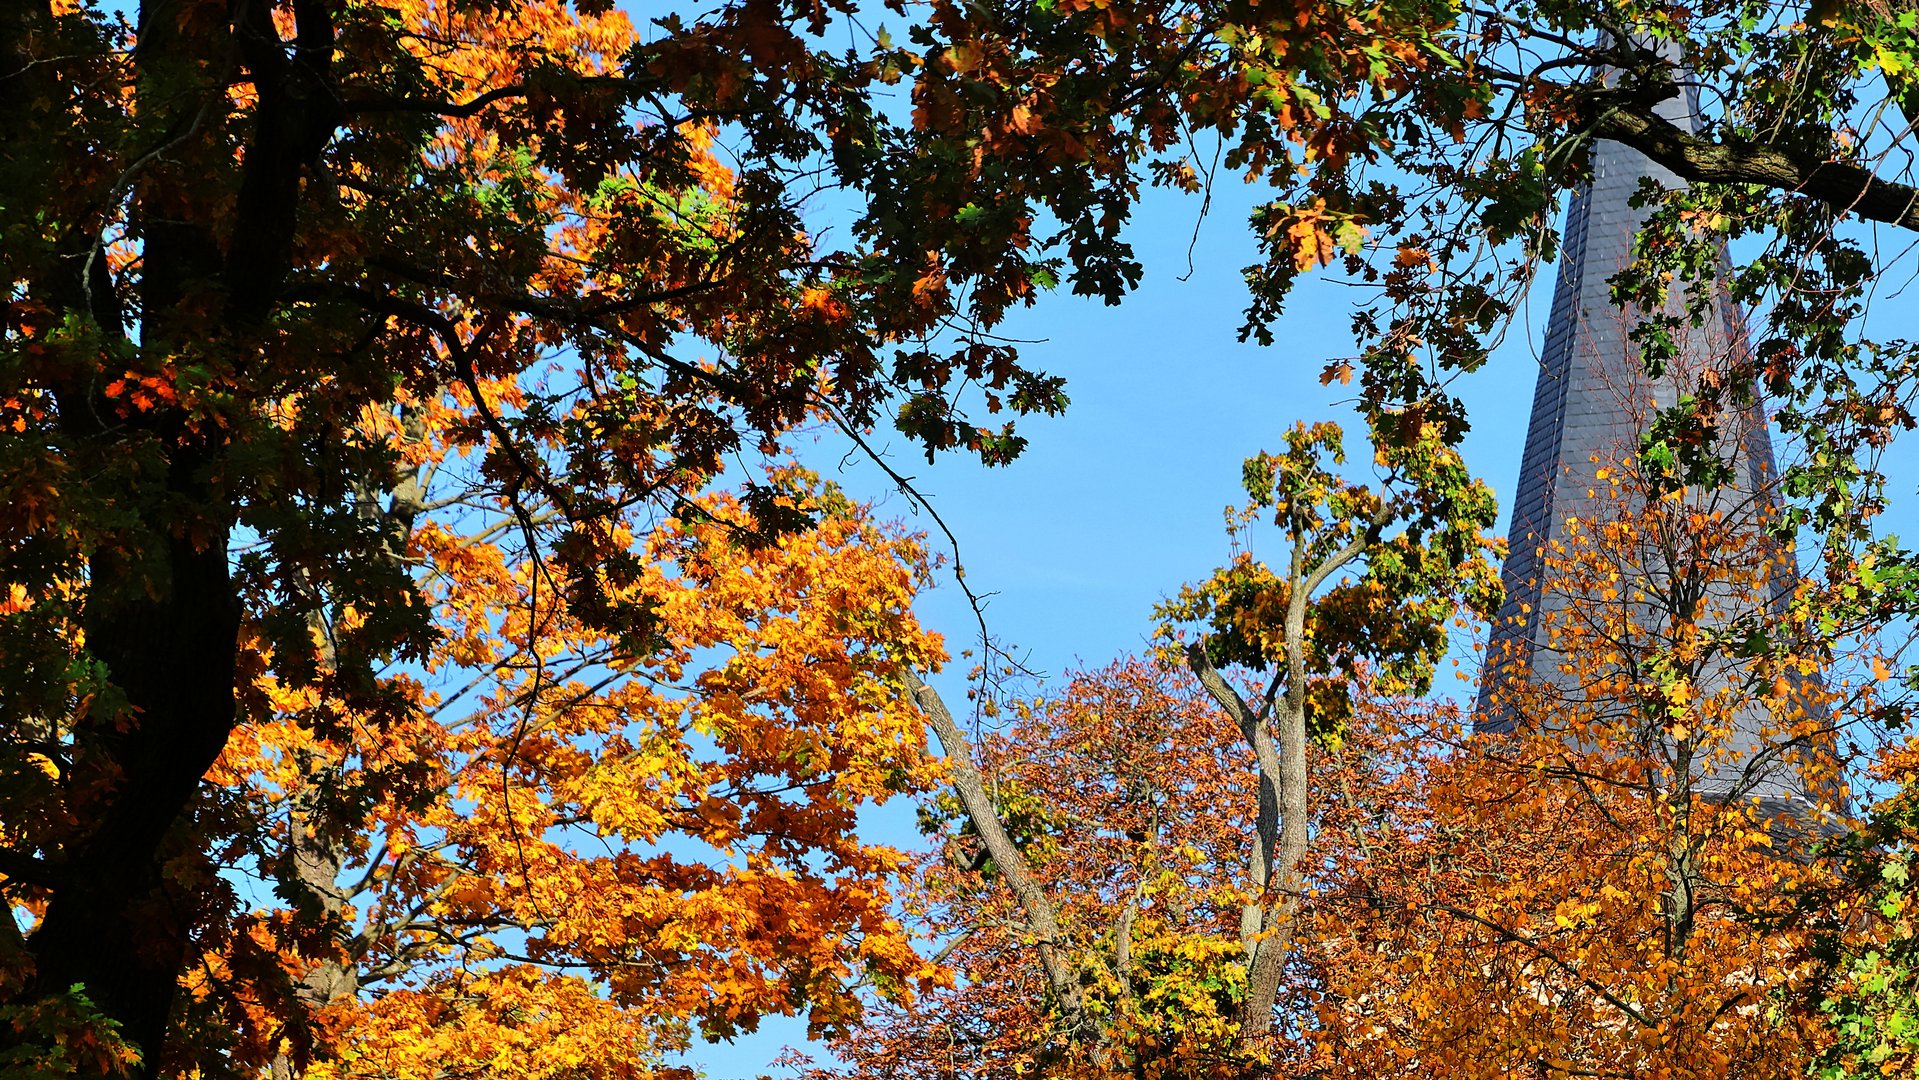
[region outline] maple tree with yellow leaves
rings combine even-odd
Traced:
[[[209,778],[259,810],[256,858],[286,860],[295,905],[240,915],[185,984],[207,1032],[239,1040],[215,1048],[249,1062],[281,1056],[323,1076],[436,1076],[451,1068],[532,1075],[648,1075],[695,1024],[706,1037],[733,1036],[767,1014],[802,1012],[824,1032],[859,1014],[854,984],[873,980],[906,994],[936,978],[889,907],[901,853],[857,838],[859,808],[925,789],[935,776],[924,756],[919,717],[896,692],[898,665],[937,663],[942,647],[913,621],[909,601],[928,568],[915,542],[870,523],[860,510],[790,469],[771,478],[791,486],[790,508],[820,514],[819,524],[760,547],[739,540],[756,523],[734,497],[703,497],[647,537],[642,574],[621,592],[652,612],[644,654],[582,624],[561,600],[535,598],[550,572],[497,547],[428,534],[419,546],[449,633],[400,692],[414,693],[416,722],[371,724],[265,674],[248,697],[249,712],[270,719],[238,729]],[[233,953],[259,949],[295,981],[290,1001],[234,981]]]
[[[896,693],[901,666],[937,667],[942,648],[909,611],[929,567],[920,547],[785,458],[780,442],[796,425],[829,418],[857,431],[894,404],[923,444],[1004,458],[1018,449],[1010,428],[976,429],[948,406],[947,385],[974,379],[1017,412],[1059,408],[1057,385],[967,341],[894,364],[882,350],[960,317],[988,324],[1032,286],[964,297],[871,272],[886,237],[831,252],[806,235],[790,183],[813,168],[815,122],[845,113],[870,74],[839,72],[794,96],[791,77],[816,63],[801,21],[720,17],[648,43],[607,4],[181,3],[120,14],[68,3],[10,8],[0,23],[6,190],[42,193],[5,210],[11,295],[0,406],[6,498],[0,754],[0,883],[13,916],[0,934],[0,1063],[55,1074],[433,1076],[462,1071],[645,1076],[694,1029],[726,1037],[778,1012],[832,1031],[858,1015],[862,981],[904,996],[932,976],[888,906],[901,856],[853,835],[859,809],[929,784],[918,718]],[[922,279],[1027,278],[1028,258],[1011,249]],[[725,165],[720,126],[753,115]]]

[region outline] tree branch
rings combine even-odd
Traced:
[[[1097,1040],[1096,1029],[1086,1014],[1077,975],[1060,951],[1064,943],[1055,906],[1021,852],[1006,831],[976,765],[972,747],[938,693],[908,667],[901,668],[907,688],[941,742],[953,775],[953,784],[969,818],[1021,907],[1032,933],[1045,976],[1066,1017],[1070,1034],[1076,1041]]]
[[[1573,978],[1641,1026],[1649,1029],[1657,1026],[1639,1009],[1581,972],[1574,966],[1531,937],[1512,930],[1466,909],[1439,903],[1437,909],[1490,930],[1503,940],[1526,948]]]
[[[52,887],[58,885],[60,876],[53,867],[42,859],[9,849],[0,849],[0,874],[12,880],[42,887]]]
[[[1249,857],[1248,878],[1255,890],[1254,898],[1242,906],[1240,934],[1249,969],[1258,948],[1258,936],[1265,928],[1264,899],[1279,838],[1279,788],[1282,761],[1271,738],[1262,730],[1263,718],[1248,707],[1238,693],[1213,666],[1201,643],[1192,643],[1186,651],[1187,664],[1208,694],[1232,717],[1249,746],[1254,750],[1259,778],[1255,841]]]
[[[1587,130],[1592,136],[1624,143],[1689,182],[1753,184],[1809,196],[1841,212],[1919,232],[1919,187],[1881,179],[1865,166],[1840,161],[1813,161],[1763,144],[1731,139],[1717,141],[1692,134],[1655,113],[1643,94],[1626,99],[1617,91],[1597,91],[1583,103]]]

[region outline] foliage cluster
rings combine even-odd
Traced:
[[[1817,833],[1844,819],[1843,769],[1907,717],[1909,688],[1874,637],[1919,612],[1919,562],[1884,529],[1886,453],[1914,423],[1919,367],[1911,342],[1874,339],[1866,316],[1886,260],[1855,223],[1919,230],[1919,189],[1897,163],[1914,134],[1914,12],[1895,3],[1343,0],[888,0],[898,37],[851,0],[727,0],[638,28],[604,0],[145,0],[133,10],[39,0],[0,9],[0,245],[9,287],[0,343],[0,885],[0,1064],[63,1075],[648,1076],[695,1030],[724,1038],[799,1013],[873,1070],[1591,1072],[1909,1069],[1915,953],[1901,877],[1913,843],[1910,749],[1892,744],[1848,864],[1813,858],[1775,810],[1739,802],[1783,769],[1803,778]],[[888,425],[920,449],[1006,464],[1025,446],[1016,418],[1065,408],[1066,390],[994,331],[1053,287],[1118,303],[1144,273],[1124,230],[1148,185],[1199,193],[1230,173],[1264,185],[1243,337],[1268,343],[1298,278],[1336,265],[1356,283],[1355,352],[1322,375],[1356,386],[1375,482],[1347,474],[1337,427],[1301,426],[1244,470],[1250,509],[1280,529],[1282,552],[1239,558],[1166,605],[1165,656],[1083,677],[974,746],[928,684],[943,647],[911,614],[930,557],[786,455],[798,428],[827,423],[859,446]],[[1497,749],[1466,740],[1425,695],[1453,622],[1492,611],[1495,501],[1457,453],[1469,424],[1459,398],[1558,244],[1552,214],[1602,138],[1631,146],[1691,185],[1642,193],[1651,215],[1613,286],[1649,376],[1668,372],[1721,295],[1761,313],[1757,346],[1712,362],[1603,476],[1611,506],[1549,552],[1571,591],[1546,621],[1583,694],[1503,705],[1533,723]],[[1761,389],[1798,450],[1775,491],[1738,493],[1725,464]],[[923,862],[857,838],[858,812],[895,795],[927,795],[941,856]],[[946,964],[921,955],[903,914],[940,927]],[[818,200],[851,207],[843,233],[811,228]],[[1762,749],[1732,738],[1763,714]]]

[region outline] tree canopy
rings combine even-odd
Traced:
[[[1886,456],[1914,423],[1915,349],[1874,330],[1874,290],[1919,221],[1915,11],[1888,3],[973,0],[723,0],[645,22],[602,0],[148,0],[132,7],[30,0],[0,10],[0,248],[10,283],[0,358],[0,884],[0,1063],[66,1075],[653,1076],[692,1032],[730,1038],[771,1014],[802,1015],[858,1069],[1127,1071],[1233,1067],[1428,1071],[1438,1063],[1704,1075],[1789,1044],[1783,1067],[1911,1069],[1914,1016],[1906,874],[1914,824],[1903,661],[1883,638],[1919,612],[1914,558],[1883,526]],[[1067,386],[996,330],[1053,289],[1121,304],[1145,272],[1125,230],[1152,185],[1201,194],[1237,178],[1261,187],[1242,338],[1273,343],[1301,276],[1336,269],[1353,283],[1351,355],[1311,358],[1325,383],[1351,383],[1372,474],[1346,463],[1338,427],[1311,417],[1246,465],[1247,512],[1281,530],[1283,559],[1236,558],[1161,611],[1164,653],[1011,702],[1005,732],[967,731],[927,682],[947,648],[912,612],[940,557],[792,454],[797,432],[824,424],[864,453],[889,429],[920,451],[1008,465],[1026,445],[1017,420],[1066,408]],[[1566,640],[1609,676],[1600,701],[1516,704],[1555,721],[1485,755],[1428,693],[1434,667],[1494,605],[1494,499],[1457,450],[1470,424],[1460,393],[1519,311],[1597,139],[1627,144],[1690,184],[1642,194],[1652,214],[1612,286],[1646,370],[1660,373],[1721,291],[1754,314],[1755,346],[1715,360],[1616,467],[1618,512],[1560,557],[1583,590]],[[1780,863],[1766,825],[1707,799],[1645,740],[1713,758],[1726,713],[1761,701],[1795,749],[1870,763],[1875,785],[1808,861]],[[1797,540],[1805,583],[1762,612],[1623,605],[1646,536],[1704,578]],[[1733,531],[1702,501],[1758,391],[1795,449],[1769,502]],[[898,796],[920,798],[939,851],[917,857],[860,836],[861,810]],[[1457,1039],[1433,1018],[1489,995],[1512,1006]],[[1723,702],[1695,693],[1710,666],[1740,672]],[[1692,1005],[1739,978],[1751,992]]]

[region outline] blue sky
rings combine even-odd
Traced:
[[[1190,279],[1181,282],[1198,201],[1158,192],[1142,207],[1133,236],[1149,269],[1145,287],[1119,307],[1057,294],[1014,322],[1010,335],[1039,340],[1022,351],[1038,367],[1067,376],[1072,405],[1062,418],[1020,422],[1032,445],[1013,466],[989,470],[958,458],[930,466],[898,442],[897,467],[911,474],[958,537],[969,583],[993,594],[988,611],[991,633],[1030,652],[1031,666],[1054,675],[1080,662],[1096,664],[1143,645],[1152,605],[1184,582],[1203,577],[1229,553],[1221,510],[1238,499],[1241,460],[1278,442],[1296,421],[1351,420],[1351,387],[1319,384],[1325,361],[1353,352],[1346,320],[1358,293],[1321,278],[1310,281],[1279,325],[1276,345],[1264,348],[1235,341],[1246,296],[1240,270],[1256,259],[1243,214],[1256,191],[1230,180],[1203,226]],[[1518,343],[1469,387],[1475,427],[1469,449],[1480,468],[1502,489],[1519,469],[1516,455],[1537,367]],[[960,642],[971,626],[963,597],[949,583],[924,598],[922,616]],[[912,521],[911,503],[890,493],[877,470],[853,461],[841,478],[853,491]]]

